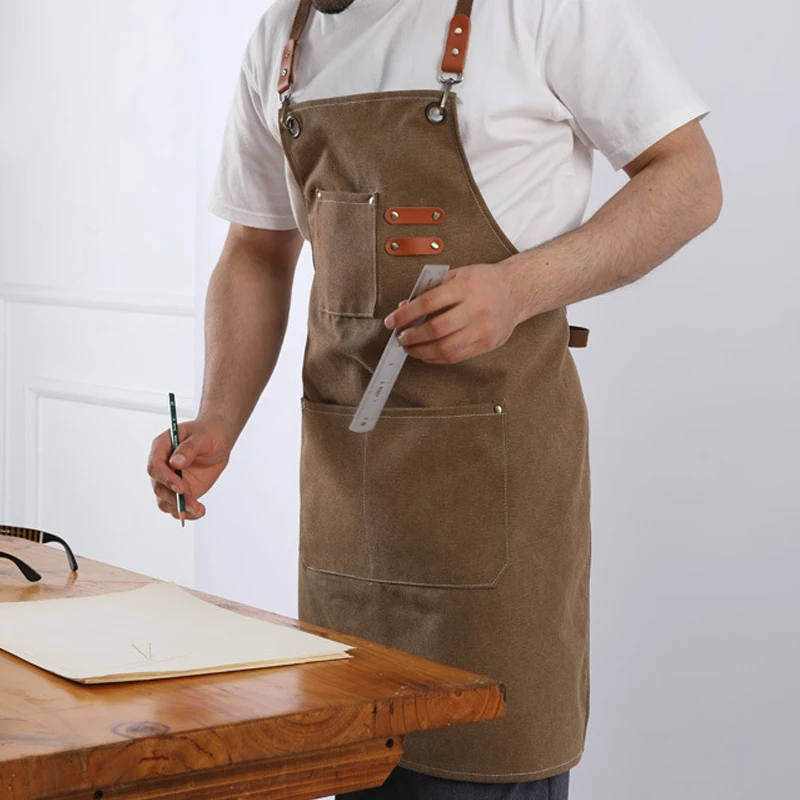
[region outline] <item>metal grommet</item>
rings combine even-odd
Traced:
[[[285,126],[287,131],[292,138],[299,138],[301,131],[300,121],[295,117],[291,115],[287,115],[284,121]]]
[[[431,248],[434,250],[439,250],[440,248],[440,246],[438,242],[434,241],[435,242],[431,242]]]
[[[444,110],[441,107],[439,103],[434,102],[429,105],[426,110],[426,115],[430,122],[435,124],[439,124],[444,121],[446,115]]]
[[[502,414],[504,410],[502,406],[500,405],[496,405],[493,410],[495,414]]]

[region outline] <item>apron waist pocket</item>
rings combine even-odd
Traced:
[[[348,431],[354,408],[304,401],[301,467],[301,562],[306,569],[353,579],[383,583],[446,588],[493,588],[509,564],[506,414],[502,405],[486,404],[445,408],[385,408],[375,430],[364,435]]]

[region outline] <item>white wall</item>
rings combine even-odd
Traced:
[[[727,200],[719,225],[642,283],[572,310],[594,328],[592,348],[579,356],[593,421],[594,517],[593,624],[593,710],[586,761],[574,774],[576,799],[798,797],[795,765],[800,711],[800,596],[797,573],[800,551],[799,493],[800,381],[798,370],[800,274],[795,236],[798,212],[796,156],[800,117],[796,104],[800,64],[794,36],[800,17],[793,2],[772,2],[756,11],[739,3],[641,0],[642,6],[714,110],[704,125],[717,153]],[[596,203],[618,185],[607,168],[597,171]]]
[[[189,2],[72,0],[8,0],[0,5],[0,359],[0,442],[0,519],[7,523],[40,527],[65,536],[77,553],[164,578],[194,582],[194,541],[175,522],[157,514],[144,467],[150,439],[167,424],[167,391],[178,393],[182,412],[192,412],[194,372],[194,205],[196,193],[195,106],[191,90],[196,80],[196,36]]]

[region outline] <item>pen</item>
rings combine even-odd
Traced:
[[[173,452],[178,448],[179,444],[177,415],[176,410],[175,397],[174,393],[169,393],[169,400],[171,427],[171,435]],[[177,494],[179,514],[182,527],[185,527],[185,499],[183,494]],[[182,471],[177,469],[175,471],[178,477],[182,478]]]

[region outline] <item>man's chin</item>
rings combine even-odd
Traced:
[[[350,6],[355,0],[310,0],[313,7],[322,13],[331,14],[335,14],[340,13]]]

